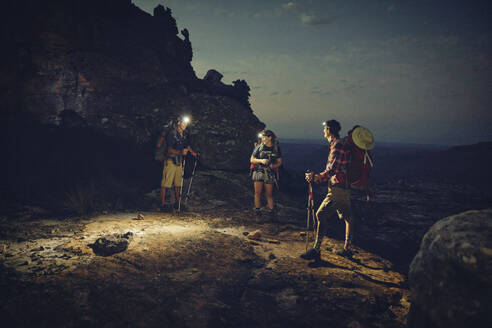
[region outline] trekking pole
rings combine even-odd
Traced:
[[[194,166],[190,180],[186,196],[184,202],[184,204],[186,204],[189,197],[190,192],[192,183],[196,168],[198,160],[198,156],[197,158],[196,156]]]
[[[310,203],[311,212],[313,223],[313,236],[317,235],[316,234],[317,229],[318,221],[317,217],[315,216],[314,199],[312,189],[312,184],[310,181],[309,185],[310,193]]]
[[[306,242],[305,247],[307,252],[308,248],[310,227],[310,217],[312,213],[313,219],[313,228],[314,226],[314,205],[312,187],[312,183],[308,181],[308,192],[307,209],[307,213],[306,234]],[[311,173],[311,171],[307,169],[306,173]]]
[[[184,176],[184,170],[186,162],[186,157],[183,157],[182,170],[182,180],[180,188],[179,196],[178,207],[178,215],[180,214],[181,206],[182,192],[183,188]]]

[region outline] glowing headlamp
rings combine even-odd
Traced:
[[[322,126],[326,126],[326,121],[324,121],[323,123],[322,121]]]
[[[261,134],[260,132],[258,135],[258,138],[262,138],[263,136],[262,132]]]
[[[183,118],[183,122],[187,124],[190,122],[190,118],[188,116],[184,116]]]

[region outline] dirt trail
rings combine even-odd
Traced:
[[[233,217],[225,215],[205,215],[191,212],[180,216],[155,212],[143,213],[144,220],[135,220],[137,213],[124,213],[100,216],[84,220],[44,220],[1,225],[10,231],[10,237],[0,241],[1,249],[2,299],[0,305],[3,320],[17,326],[88,326],[197,327],[300,326],[328,324],[335,326],[352,327],[403,326],[409,305],[404,276],[391,270],[391,263],[377,256],[356,248],[351,258],[336,255],[328,250],[340,245],[340,241],[326,238],[323,244],[323,261],[320,266],[311,267],[297,256],[304,251],[305,244],[300,227],[292,224],[259,224],[251,220],[247,213],[240,213]],[[126,250],[110,256],[96,256],[90,246],[99,238],[116,233],[122,234],[132,232],[133,236]],[[258,229],[262,232],[261,240],[249,240],[246,234]]]

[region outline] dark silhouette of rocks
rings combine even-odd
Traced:
[[[80,167],[67,164],[67,158],[82,156],[94,160],[94,169],[103,174],[103,163],[120,163],[104,168],[109,172],[126,171],[121,176],[130,176],[142,181],[139,171],[154,172],[154,179],[158,181],[159,165],[152,163],[152,149],[163,124],[179,113],[190,114],[193,120],[190,130],[194,147],[201,153],[201,166],[216,169],[232,170],[247,169],[252,139],[264,126],[252,112],[243,82],[240,87],[223,84],[217,87],[197,77],[191,65],[193,54],[188,29],[182,29],[180,38],[171,9],[160,5],[155,8],[153,16],[144,12],[127,0],[85,0],[40,2],[32,0],[8,0],[2,4],[1,20],[0,86],[2,146],[6,151],[2,169],[9,174],[7,186],[15,188],[24,181],[33,191],[43,186],[41,180],[56,181],[81,171]],[[84,154],[59,153],[60,143],[89,144],[104,150],[94,153],[88,146]],[[43,149],[47,152],[37,159],[40,172],[32,172],[17,163],[31,162],[34,149]],[[112,148],[116,142],[129,150],[123,153],[115,152]],[[51,171],[58,173],[48,178]],[[30,174],[40,177],[33,180]],[[137,161],[138,165],[128,164]]]
[[[223,76],[223,75],[216,70],[212,69],[210,69],[206,74],[203,79],[205,81],[211,84],[216,85],[222,84],[221,80]]]
[[[183,44],[185,52],[185,61],[190,62],[192,61],[193,55],[192,46],[189,37],[189,32],[186,28],[182,30],[181,29],[181,33],[185,39],[184,40],[184,44]]]
[[[172,15],[172,10],[169,8],[165,7],[161,5],[159,5],[154,9],[153,14],[154,12],[154,17],[162,24],[164,29],[167,33],[176,35],[178,32],[176,21]]]
[[[247,105],[245,106],[250,106],[249,100],[250,94],[250,88],[249,86],[245,80],[234,80],[233,83],[235,91],[236,96],[242,104]]]
[[[492,267],[491,263],[492,249],[492,209],[479,211],[469,211],[443,219],[433,225],[423,238],[421,246],[410,267],[409,278],[413,302],[411,308],[407,327],[447,327],[492,327],[492,306],[490,302],[490,294],[492,290]]]

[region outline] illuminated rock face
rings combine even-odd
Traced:
[[[409,277],[412,297],[413,301],[408,323],[408,327],[490,327],[492,323],[490,298],[492,269],[491,261],[492,251],[492,209],[479,211],[469,211],[443,219],[432,226],[423,239],[421,246],[410,267]]]
[[[170,9],[159,5],[151,15],[139,9],[128,0],[83,0],[69,1],[55,0],[47,3],[31,0],[21,0],[4,3],[1,17],[3,50],[0,56],[0,99],[5,106],[2,111],[14,112],[25,111],[39,123],[59,125],[63,123],[63,117],[74,117],[66,127],[75,121],[77,127],[87,127],[136,145],[151,148],[163,124],[177,114],[186,113],[191,114],[195,123],[190,126],[196,148],[203,154],[201,163],[210,168],[233,170],[243,166],[247,168],[253,138],[263,125],[253,113],[247,102],[248,89],[225,85],[218,87],[197,78],[191,65],[193,54],[188,30],[182,30],[183,38],[178,35],[178,30]]]

